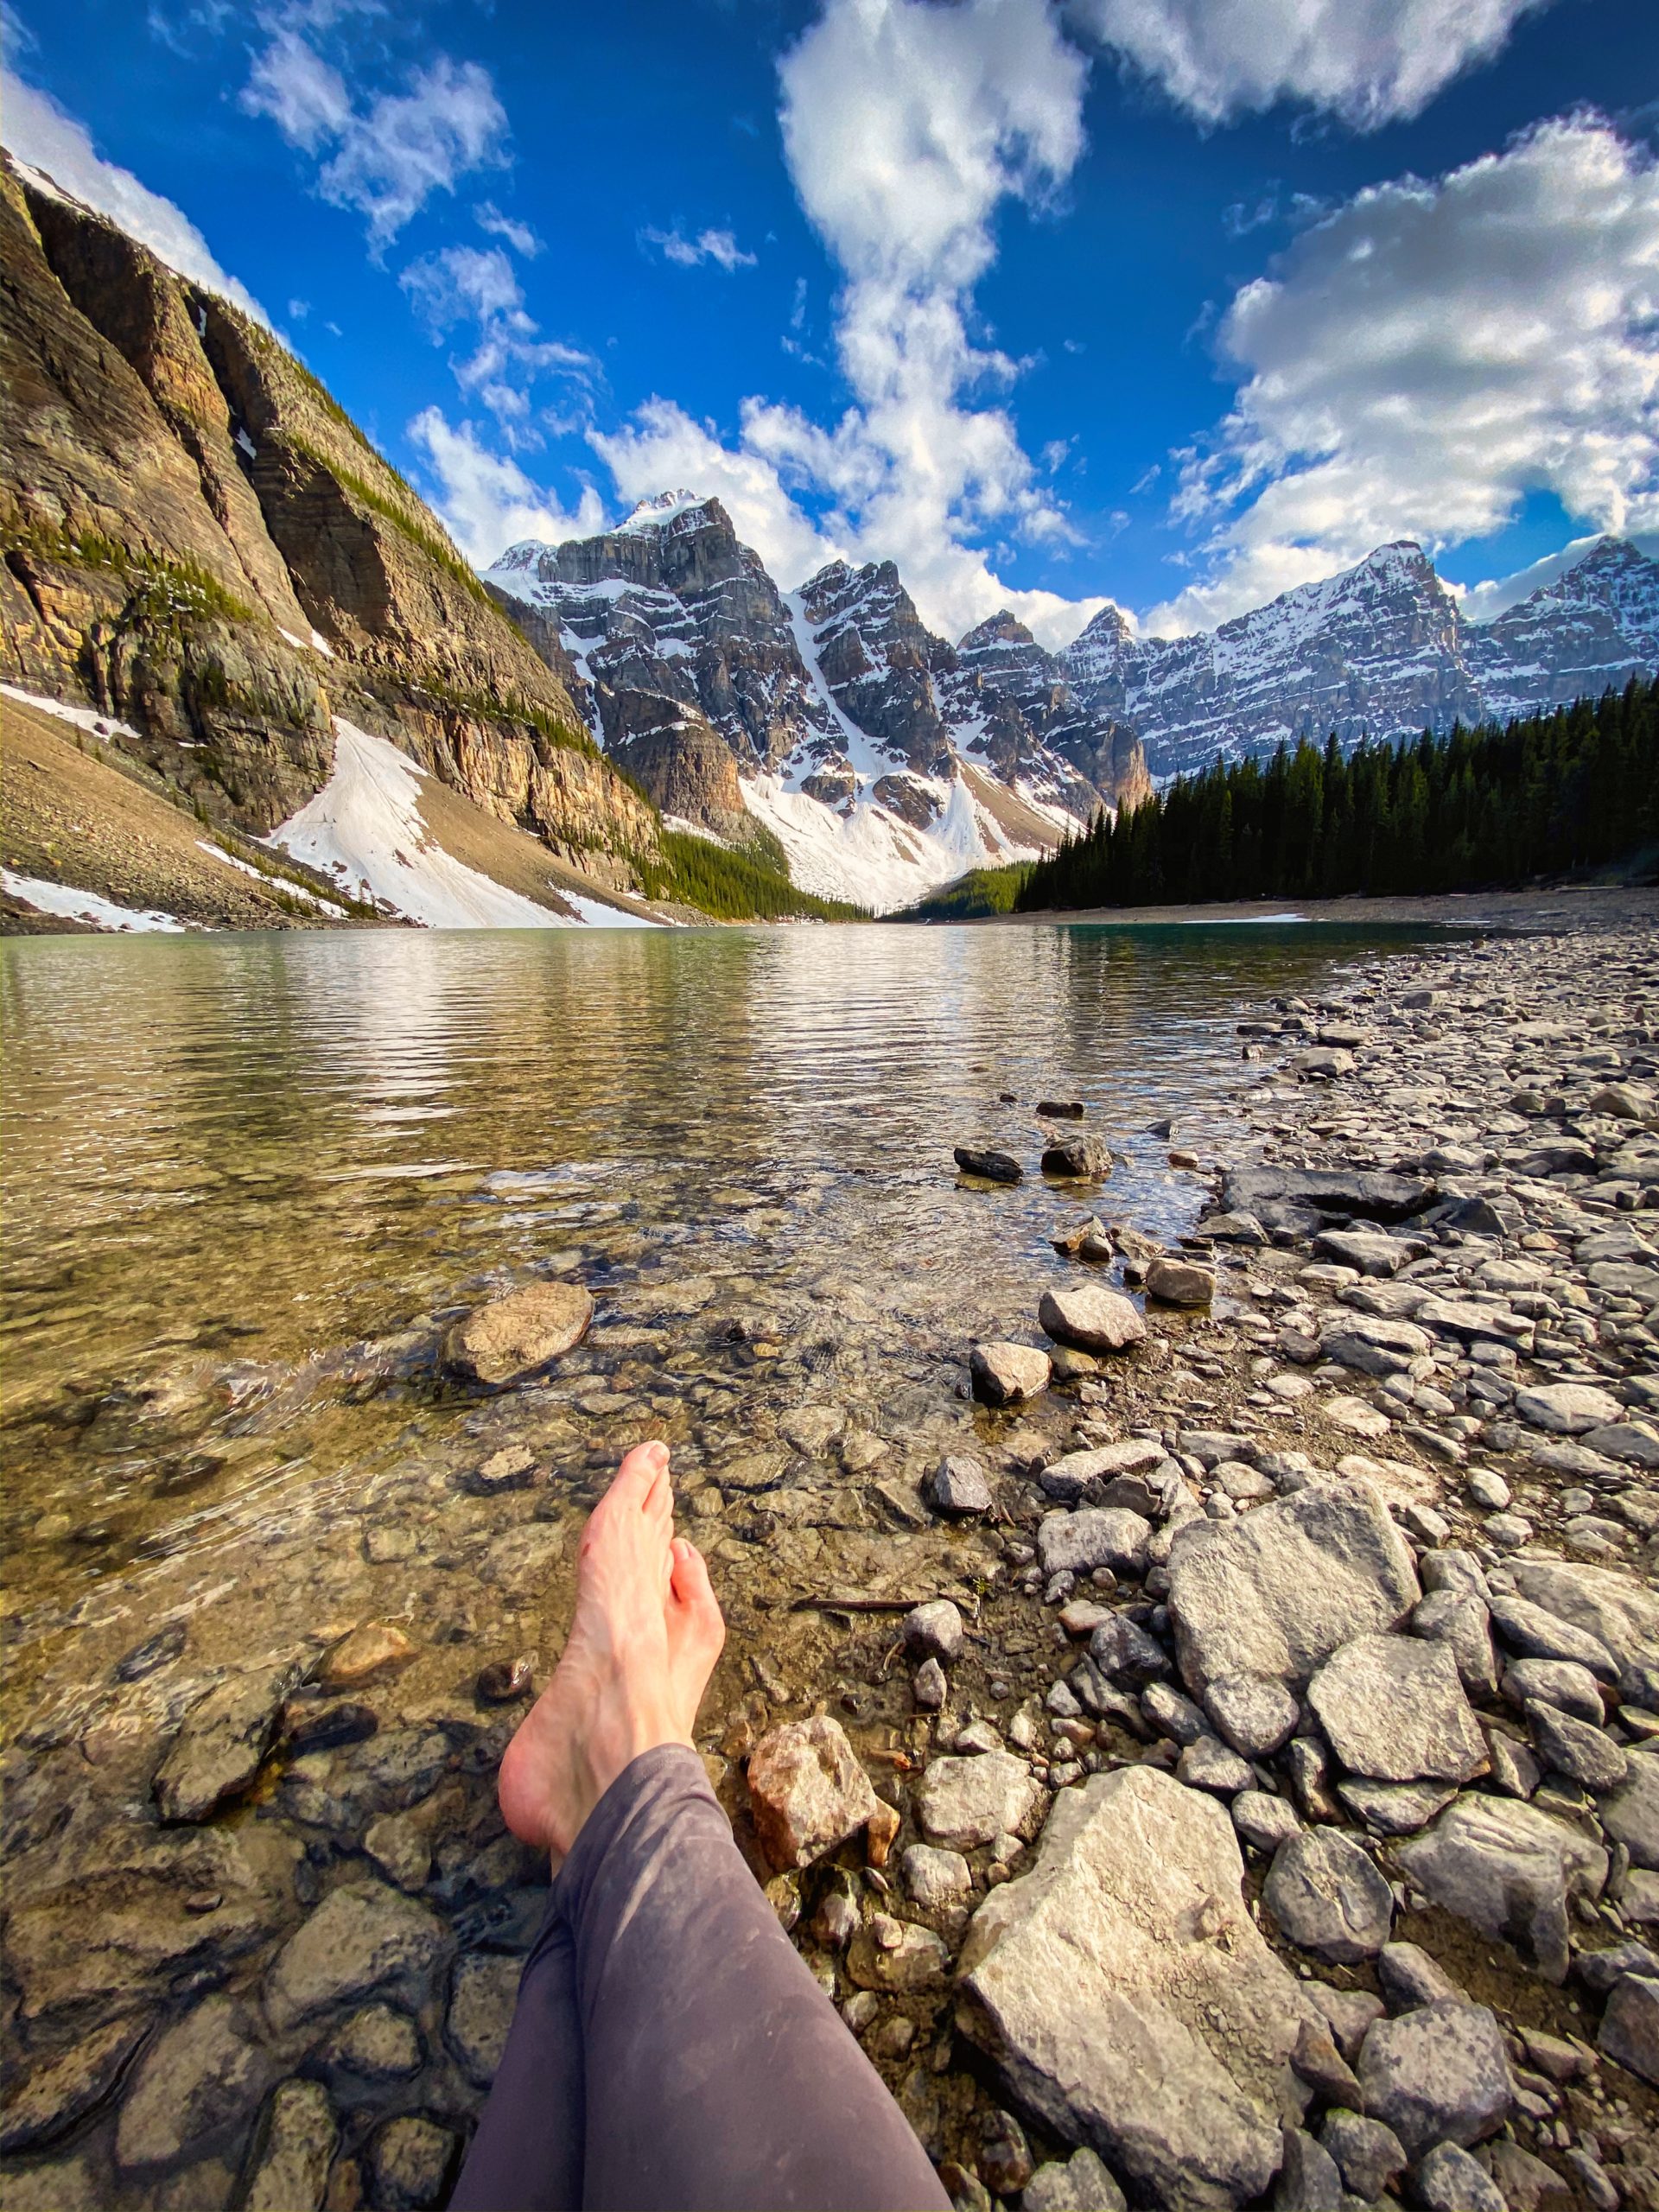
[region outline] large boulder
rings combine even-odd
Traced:
[[[1382,1782],[1406,1782],[1427,1778],[1462,1783],[1486,1768],[1486,1744],[1464,1691],[1454,1656],[1446,1643],[1373,1632],[1346,1643],[1313,1675],[1307,1688],[1307,1699],[1342,1763],[1351,1772]]]
[[[1256,1166],[1230,1170],[1224,1179],[1223,1204],[1229,1211],[1250,1213],[1267,1219],[1265,1210],[1288,1205],[1310,1211],[1390,1222],[1404,1219],[1422,1211],[1437,1194],[1434,1182],[1409,1175],[1325,1168],[1300,1169]]]
[[[1262,2193],[1281,2162],[1281,2120],[1298,2116],[1287,2063],[1306,2023],[1321,2024],[1302,1987],[1268,1948],[1243,1906],[1240,1848],[1224,1807],[1155,1769],[1137,1765],[1096,1777],[1056,1798],[1031,1872],[995,1891],[976,1912],[961,1957],[961,2026],[1000,2066],[1012,2092],[1065,2141],[1094,2147],[1144,2200],[1174,2212],[1222,2212]]]
[[[1258,1508],[1232,1523],[1208,1526],[1196,1536],[1178,1536],[1170,1554],[1168,1604],[1182,1675],[1196,1694],[1218,1676],[1255,1674],[1300,1688],[1332,1651],[1366,1631],[1394,1628],[1421,1597],[1411,1552],[1375,1488],[1363,1480],[1315,1482],[1293,1496]]]
[[[1577,1828],[1522,1802],[1468,1793],[1448,1808],[1426,1833],[1396,1847],[1396,1859],[1412,1883],[1434,1903],[1493,1937],[1506,1940],[1547,1979],[1560,1983],[1568,1967],[1569,1900],[1578,1896],[1598,1896],[1607,1876],[1608,1854]]]
[[[1085,1508],[1046,1515],[1038,1528],[1038,1554],[1045,1575],[1063,1572],[1084,1573],[1103,1566],[1135,1576],[1144,1573],[1152,1531],[1151,1524],[1141,1516],[1124,1508]]]
[[[594,1315],[594,1300],[580,1284],[550,1281],[532,1283],[476,1309],[451,1325],[444,1338],[443,1359],[446,1368],[458,1377],[499,1388],[531,1376],[570,1350],[584,1337]]]

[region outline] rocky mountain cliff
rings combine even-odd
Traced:
[[[1659,566],[1624,541],[1603,539],[1567,572],[1486,626],[1467,622],[1421,548],[1407,541],[1381,547],[1350,571],[1297,589],[1210,632],[1174,639],[1137,639],[1116,607],[1106,607],[1057,660],[1071,689],[1091,711],[1130,723],[1143,741],[1154,774],[1166,775],[1272,748],[1306,734],[1320,742],[1332,731],[1345,747],[1368,736],[1389,739],[1492,717],[1502,719],[1568,702],[1659,669]]]
[[[215,296],[179,276],[112,225],[7,161],[0,186],[0,665],[22,687],[88,702],[118,722],[111,739],[195,804],[208,820],[263,836],[294,814],[330,779],[336,715],[387,740],[490,815],[533,831],[556,855],[595,880],[626,888],[658,842],[655,816],[595,747],[560,676],[486,594],[431,513],[315,379],[264,330]]]
[[[1133,804],[1151,787],[1133,734],[1087,708],[1025,631],[1001,616],[1029,652],[1010,659],[976,633],[958,650],[925,628],[893,565],[831,563],[794,592],[781,592],[717,500],[677,491],[643,503],[617,531],[553,547],[529,541],[511,547],[485,581],[569,686],[597,740],[643,784],[667,814],[740,842],[759,824],[783,843],[797,880],[809,888],[889,907],[982,862],[1043,850],[1101,804]]]

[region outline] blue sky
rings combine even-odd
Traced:
[[[1107,595],[1161,630],[1206,626],[1402,535],[1421,537],[1484,613],[1518,587],[1482,589],[1602,529],[1659,532],[1659,22],[1651,0],[615,0],[606,9],[473,0],[23,0],[7,11],[6,141],[187,264],[236,280],[484,563],[513,537],[586,533],[664,485],[718,492],[785,587],[833,555],[895,557],[929,620],[951,635],[1005,603],[1058,644]]]

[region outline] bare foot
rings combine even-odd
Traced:
[[[571,1631],[556,1674],[507,1746],[499,1777],[499,1799],[507,1826],[520,1838],[563,1857],[610,1783],[640,1753],[667,1743],[690,1744],[697,1708],[724,1640],[724,1624],[701,1556],[689,1542],[673,1539],[668,1446],[655,1441],[629,1452],[584,1530],[579,1552],[577,1604]]]

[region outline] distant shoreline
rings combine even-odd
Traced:
[[[1358,925],[1425,924],[1438,926],[1531,929],[1637,918],[1659,918],[1659,887],[1586,887],[1548,890],[1297,900],[1286,899],[1044,911],[971,918],[971,926],[1087,924],[1134,925],[1217,924],[1290,925],[1294,922]]]

